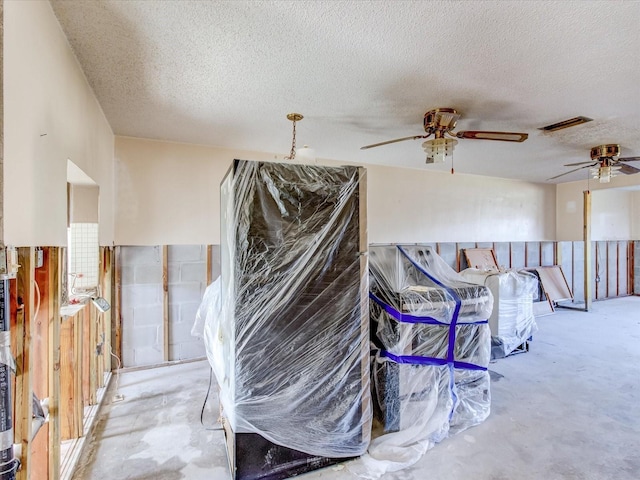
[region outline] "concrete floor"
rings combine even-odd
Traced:
[[[492,364],[492,412],[487,421],[439,444],[410,469],[385,475],[383,480],[514,480],[564,479],[597,480],[640,479],[640,296],[596,302],[589,313],[565,310],[538,319],[539,328],[529,353],[512,356]],[[74,480],[113,478],[124,480],[221,480],[229,478],[222,431],[209,431],[200,425],[200,412],[209,380],[208,363],[199,362],[125,373],[120,376],[119,391],[125,397],[123,401],[105,405],[98,417],[96,429],[80,461]],[[355,476],[343,465],[304,475],[305,480],[356,480]],[[205,413],[205,423],[216,428],[217,398],[212,398]]]

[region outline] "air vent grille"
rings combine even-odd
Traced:
[[[594,120],[587,117],[582,116],[578,116],[570,119],[559,122],[539,128],[541,130],[548,132],[552,132],[566,128],[576,126]]]

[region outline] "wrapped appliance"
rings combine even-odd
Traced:
[[[487,367],[490,359],[490,332],[487,320],[491,314],[493,303],[492,295],[488,288],[467,282],[454,271],[428,246],[370,246],[370,308],[372,339],[377,348],[373,368],[374,390],[374,410],[385,434],[373,440],[369,452],[368,464],[385,462],[389,464],[380,472],[402,468],[417,460],[424,451],[447,436],[481,422],[490,414],[490,387]],[[398,456],[409,456],[399,461]]]
[[[365,170],[357,167],[328,167],[236,160],[221,185],[221,303],[219,313],[205,322],[205,340],[208,356],[220,388],[220,400],[232,474],[235,479],[282,479],[361,455],[366,451],[370,439],[371,421],[369,370],[369,340]]]
[[[491,355],[492,359],[502,358],[514,353],[527,352],[530,338],[537,330],[533,309],[533,301],[538,291],[538,281],[536,276],[529,272],[510,270],[500,271],[469,268],[460,272],[465,279],[473,283],[487,286],[491,291],[494,298],[494,307],[489,322],[492,338],[492,344]]]

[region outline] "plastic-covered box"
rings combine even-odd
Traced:
[[[489,320],[492,338],[492,350],[491,354],[493,359],[505,357],[515,352],[527,351],[528,341],[537,330],[533,309],[533,300],[538,290],[538,281],[535,275],[524,271],[507,270],[503,271],[482,270],[473,268],[469,268],[460,272],[465,279],[473,283],[487,286],[491,291],[494,298],[494,308]]]
[[[221,281],[219,314],[213,314],[205,321],[205,339],[208,357],[218,382],[231,470],[235,479],[282,479],[361,455],[369,444],[372,418],[370,398],[369,339],[365,169],[355,167],[329,167],[236,160],[222,183]]]
[[[372,440],[367,465],[386,463],[382,471],[396,470],[399,464],[407,465],[417,460],[424,451],[450,434],[463,430],[484,420],[490,413],[490,381],[487,368],[490,358],[490,332],[488,324],[494,301],[489,289],[466,281],[443,261],[430,246],[370,246],[370,309],[373,341],[376,347],[373,368],[375,414],[386,434]]]

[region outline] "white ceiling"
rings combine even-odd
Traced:
[[[311,145],[320,157],[343,161],[405,166],[410,168],[448,170],[451,164],[426,166],[420,139],[361,151],[359,146],[421,133],[424,112],[435,107],[454,107],[462,114],[457,129],[500,130],[530,133],[524,144],[461,139],[454,153],[455,169],[460,172],[542,182],[569,169],[562,164],[590,159],[589,148],[602,143],[621,143],[623,156],[640,155],[640,2],[634,1],[86,1],[51,0],[52,6],[115,133],[123,135],[288,154],[291,140],[291,124],[286,118],[287,112],[301,112],[306,118],[298,124],[298,146]],[[548,135],[537,128],[579,115],[591,117],[595,121]],[[588,169],[556,179],[556,183],[586,178]]]

